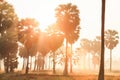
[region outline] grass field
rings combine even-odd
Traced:
[[[41,74],[26,74],[28,75],[17,73],[9,73],[7,74],[4,73],[0,74],[0,80],[97,80],[98,76],[96,75],[89,75],[91,74],[87,75],[89,74],[85,75],[81,75],[83,74],[79,75],[70,75],[66,76],[62,75],[55,75]],[[120,80],[120,75],[106,75],[105,78],[105,80]]]

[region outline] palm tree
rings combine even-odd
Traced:
[[[55,60],[56,56],[56,53],[57,49],[61,47],[63,43],[64,39],[64,35],[60,33],[60,32],[57,28],[56,23],[55,23],[51,25],[47,28],[47,32],[49,36],[49,49],[52,51],[53,55],[53,73],[55,74],[56,73],[55,69],[56,61],[55,62],[56,58]]]
[[[92,57],[93,55],[92,60],[94,67],[95,70],[95,66],[99,64],[100,60],[98,59],[100,59],[101,47],[101,39],[98,35],[92,42],[92,50],[91,48],[92,52]]]
[[[71,55],[69,56],[70,62],[70,73],[72,73],[72,55],[73,53],[72,48],[73,42],[74,44],[76,40],[77,41],[79,37],[80,27],[77,27],[76,31],[70,34],[72,35],[68,36],[68,38],[69,36],[68,41],[71,45],[71,53],[70,51]]]
[[[105,44],[108,49],[110,49],[110,72],[112,69],[112,51],[117,45],[119,41],[117,40],[119,39],[118,32],[114,30],[110,30],[110,29],[106,31],[105,32]]]
[[[21,43],[26,47],[27,51],[27,59],[26,72],[24,73],[28,74],[28,70],[29,68],[28,69],[29,61],[29,56],[33,54],[35,55],[37,52],[37,44],[39,37],[38,39],[39,32],[38,34],[38,30],[37,26],[38,28],[38,23],[35,19],[27,18],[25,19],[23,19],[19,22],[18,27],[19,31],[18,29],[18,38]]]
[[[105,0],[102,0],[102,8],[101,21],[101,55],[100,66],[99,73],[98,80],[104,80],[104,27],[105,23],[104,25],[105,21]]]
[[[38,48],[37,46],[38,50],[37,48],[38,52],[39,52],[43,55],[41,56],[46,56],[46,54],[50,52],[49,43],[49,35],[45,32],[41,32],[40,35],[38,43]]]
[[[49,42],[49,38],[50,39],[48,34],[45,32],[41,32],[39,36],[40,36],[38,42],[37,51],[42,54],[43,58],[43,63],[44,61],[43,66],[42,70],[43,68],[44,70],[44,63],[45,65],[44,59],[46,55],[50,52]]]
[[[26,47],[23,46],[25,45],[19,45],[19,56],[24,59],[23,60],[22,70],[26,69],[25,68],[25,64],[26,65],[25,61],[27,57],[27,51]]]
[[[68,55],[67,51],[68,45],[68,40],[70,37],[71,35],[72,37],[72,33],[73,33],[77,30],[79,26],[78,26],[80,22],[78,21],[80,21],[79,16],[79,10],[78,10],[76,5],[73,5],[70,3],[66,4],[63,4],[58,6],[55,11],[56,11],[56,16],[57,20],[56,24],[57,22],[58,27],[61,31],[62,32],[64,33],[66,40],[66,56],[65,63],[64,74],[67,75],[68,73]]]
[[[86,54],[91,52],[92,49],[90,48],[92,47],[91,44],[91,40],[89,40],[85,38],[84,37],[81,41],[80,45],[81,47],[84,51],[84,55],[86,56]],[[88,63],[90,69],[90,60],[88,62],[89,64]],[[84,67],[87,67],[85,65],[84,63]],[[85,59],[84,57],[84,61],[86,61]],[[90,57],[89,55],[89,60],[90,58]],[[86,63],[87,62],[85,62],[85,63]]]
[[[55,52],[63,43],[64,37],[61,35],[55,34],[53,34],[51,35],[49,41],[50,39],[50,43],[49,46],[50,44],[50,49],[53,53],[53,73],[57,73],[55,71],[55,63],[56,65],[55,56],[56,56]]]

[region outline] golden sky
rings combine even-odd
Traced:
[[[70,3],[70,2],[78,6],[78,8],[80,11],[80,18],[81,20],[80,25],[81,27],[80,38],[87,38],[94,39],[96,35],[97,36],[100,35],[101,29],[101,0],[5,0],[12,4],[15,8],[16,13],[17,13],[20,18],[24,18],[28,17],[37,19],[40,23],[40,27],[42,30],[46,28],[49,25],[55,22],[55,8],[60,4],[66,3]],[[120,9],[119,11],[120,5],[120,0],[106,0],[106,16],[105,25],[105,29],[114,29],[118,31],[120,37]],[[120,44],[118,44],[116,48],[113,51],[114,56],[116,57],[120,57],[120,51],[119,53],[120,48]],[[108,51],[107,49],[106,51]],[[119,41],[120,43],[120,40]]]

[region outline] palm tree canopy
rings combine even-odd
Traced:
[[[28,34],[32,37],[32,36],[35,32],[36,28],[37,30],[38,28],[39,23],[34,19],[30,18],[25,18],[27,19],[21,19],[23,20],[19,21],[18,26],[18,32],[19,30],[18,34],[18,38],[21,43],[23,40],[23,43],[25,38],[23,37],[27,37],[27,33]]]
[[[38,37],[40,33],[40,30],[38,30],[39,28],[38,27],[39,23],[34,19],[30,18],[25,18],[27,19],[21,19],[23,20],[19,21],[18,28],[18,38],[19,42],[21,42],[24,46],[25,47],[26,47],[28,53],[29,51],[29,56],[32,56],[36,54],[37,52],[37,43],[39,38]]]
[[[27,51],[25,47],[24,46],[20,46],[19,49],[19,56],[22,57],[27,58]]]
[[[4,33],[4,31],[13,25],[17,20],[18,19],[16,14],[15,14],[13,6],[4,1],[2,2],[0,2],[0,33]]]
[[[71,32],[68,36],[67,34],[67,37],[66,37],[69,43],[72,44],[76,41],[78,40],[80,31],[80,27],[77,27],[75,31]]]
[[[64,35],[63,34],[58,28],[56,23],[55,23],[51,25],[46,29],[49,40],[48,39],[49,44],[49,47],[52,52],[56,51],[63,43],[64,39]]]
[[[56,13],[57,23],[60,29],[63,33],[67,35],[75,30],[76,30],[76,28],[79,24],[80,19],[79,18],[79,9],[78,11],[77,6],[73,5],[70,3],[66,4],[63,4],[58,6],[55,11],[56,11]]]
[[[5,40],[4,41],[0,41],[0,53],[3,59],[6,55],[7,56],[8,53],[12,53],[13,54],[17,53],[18,48],[18,44],[15,42],[13,42]]]
[[[38,43],[38,48],[37,46],[38,50],[37,48],[38,52],[40,52],[44,57],[49,51],[50,53],[49,42],[49,38],[47,34],[48,33],[42,32],[41,32]]]
[[[54,51],[53,52],[57,50],[63,43],[64,39],[63,35],[54,34],[54,33],[50,35],[49,38],[49,46],[50,50]]]
[[[1,2],[0,3],[0,54],[2,57],[2,58],[6,57],[6,55],[10,54],[8,53],[13,53],[13,54],[17,53],[18,44],[17,43],[18,38],[17,33],[17,26],[16,28],[18,20],[17,16],[14,11],[14,8],[12,7],[13,6],[4,1]]]
[[[82,49],[84,49],[85,52],[90,52],[92,47],[91,48],[92,44],[91,46],[91,40],[89,40],[85,38],[83,40],[82,38],[80,45]]]
[[[110,29],[106,31],[105,32],[105,44],[107,48],[111,50],[115,47],[116,47],[117,43],[118,45],[119,40],[117,39],[119,39],[118,32],[114,30],[110,30]]]
[[[101,52],[101,39],[98,35],[92,42],[92,47],[93,55],[95,55],[97,53],[99,56]]]

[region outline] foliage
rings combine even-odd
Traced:
[[[38,23],[35,19],[27,18],[25,19],[21,19],[21,21],[19,21],[18,26],[18,38],[19,42],[20,42],[24,45],[25,48],[23,50],[25,50],[25,49],[26,47],[26,50],[26,51],[23,51],[23,55],[25,55],[22,57],[27,57],[27,61],[26,72],[27,75],[28,71],[28,66],[29,60],[29,56],[33,56],[36,55],[37,51],[37,47],[38,41],[39,37],[38,39],[39,32]],[[25,53],[26,52],[28,53]]]
[[[98,35],[91,43],[92,45],[92,49],[91,47],[92,51],[92,54],[95,55],[96,55],[96,54],[100,56],[101,50],[101,39]]]
[[[37,45],[38,37],[37,37],[39,34],[38,30],[39,32],[38,27],[38,23],[35,19],[28,18],[24,19],[23,18],[20,22],[19,20],[18,29],[18,38],[19,42],[21,42],[27,50],[27,53],[29,49],[29,53],[31,56],[35,55],[36,51],[37,47],[36,49]],[[35,41],[36,43],[37,44],[34,43]]]
[[[12,7],[13,6],[8,3],[4,1],[2,2],[0,2],[0,33],[3,34],[6,30],[7,29],[11,27],[14,23],[15,22],[17,21],[17,17],[14,11],[14,8]]]
[[[14,68],[17,68],[17,64],[18,65],[16,53],[17,53],[18,46],[17,42],[18,38],[17,34],[17,30],[16,26],[18,21],[17,19],[17,15],[15,14],[14,9],[15,8],[11,7],[13,6],[4,1],[3,0],[0,4],[0,54],[2,57],[3,60],[4,58],[4,63],[5,71],[8,72],[9,72],[10,69],[10,72],[14,70]]]
[[[105,32],[105,44],[107,48],[111,50],[115,47],[116,47],[116,46],[118,43],[119,35],[118,37],[118,32],[114,30],[110,30],[110,29],[106,31]]]
[[[79,29],[80,26],[79,25],[80,22],[78,21],[80,21],[79,16],[79,10],[78,10],[76,5],[72,5],[71,3],[66,4],[62,4],[57,7],[55,11],[56,11],[56,15],[57,21],[56,20],[57,25],[61,32],[63,32],[65,36],[66,40],[66,55],[65,66],[64,73],[65,75],[68,74],[68,53],[67,55],[68,42],[72,43],[75,42],[76,39],[79,39],[75,37],[78,37],[80,27]]]
[[[79,19],[80,21],[79,16],[79,10],[78,10],[76,5],[73,5],[70,3],[66,4],[63,4],[58,6],[55,11],[56,11],[56,16],[58,25],[61,31],[67,35],[70,35],[68,34],[76,30],[76,26],[77,28],[79,24]]]
[[[37,46],[38,50],[37,48],[38,52],[42,53],[43,57],[44,56],[49,52],[50,52],[49,43],[49,39],[47,33],[43,32],[41,32],[38,43],[38,48]]]
[[[119,40],[118,32],[114,30],[110,30],[110,29],[106,31],[105,32],[105,44],[108,49],[110,49],[110,72],[112,68],[112,52],[113,48],[115,48],[119,41],[118,38]]]
[[[81,39],[80,44],[81,48],[85,51],[84,52],[88,53],[91,52],[92,47],[92,43],[91,45],[92,41],[91,40],[84,38],[82,39]]]

